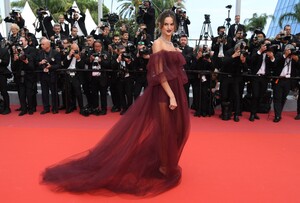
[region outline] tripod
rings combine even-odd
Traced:
[[[204,37],[205,45],[207,45],[208,38],[212,39],[213,38],[213,34],[211,26],[210,15],[206,14],[204,16],[205,18],[205,22],[204,20],[203,24],[200,34],[199,40],[197,45],[198,49],[200,47],[200,43]]]
[[[232,7],[232,5],[226,5],[228,6],[224,7],[228,9],[228,16],[225,20],[223,25],[225,28],[225,33],[228,31],[231,24],[230,25],[231,20],[230,15],[230,11]]]

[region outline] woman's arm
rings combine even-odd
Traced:
[[[161,85],[168,96],[170,101],[169,106],[170,109],[173,110],[177,107],[177,104],[175,96],[167,80],[161,82]],[[155,53],[161,51],[162,49],[160,42],[157,40],[156,40],[153,45],[152,47],[153,53]]]

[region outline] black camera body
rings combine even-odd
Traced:
[[[147,47],[142,47],[144,48],[139,49],[139,54],[142,55],[149,55],[150,53],[150,49]]]
[[[17,20],[17,16],[18,16],[20,12],[15,10],[12,10],[9,14],[9,16],[8,16],[3,20],[7,23],[15,23],[19,20]]]
[[[101,21],[106,22],[107,22],[111,25],[115,25],[119,20],[119,16],[115,13],[110,13],[112,14],[108,14],[103,16],[105,18],[100,19]]]

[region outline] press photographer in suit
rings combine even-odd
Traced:
[[[234,48],[227,51],[225,55],[224,64],[223,69],[222,67],[221,72],[227,73],[221,76],[221,81],[220,88],[222,105],[222,114],[221,116],[222,120],[230,120],[231,114],[231,109],[233,106],[234,118],[234,122],[239,122],[240,109],[241,101],[240,93],[241,83],[243,79],[242,74],[248,71],[248,66],[246,58],[249,54],[245,48],[247,44],[242,41],[237,43]]]
[[[223,64],[224,57],[227,50],[230,49],[229,44],[227,40],[227,36],[225,32],[225,28],[224,26],[220,26],[217,28],[218,34],[218,36],[213,38],[212,41],[212,50],[214,53],[212,58],[214,63],[216,69],[217,68],[219,70],[222,68]]]
[[[192,108],[195,109],[194,98],[195,100],[195,92],[198,88],[196,80],[198,80],[197,77],[197,73],[192,73],[187,71],[191,70],[192,70],[192,64],[194,59],[195,59],[194,55],[194,51],[193,48],[188,45],[188,39],[187,35],[181,35],[179,41],[179,48],[186,61],[186,63],[184,66],[184,68],[187,72],[188,80],[188,84],[187,82],[184,86],[186,93],[188,104],[189,102],[189,92],[190,86],[192,86],[193,96],[192,95],[193,100],[192,104]]]
[[[265,40],[261,42],[259,46],[259,50],[252,54],[251,61],[251,67],[250,65],[251,74],[257,76],[252,78],[251,82],[252,86],[251,112],[249,120],[252,121],[259,118],[257,114],[258,109],[260,102],[265,94],[266,93],[269,81],[269,78],[265,77],[271,75],[271,71],[274,70],[275,66],[276,66],[275,62],[274,49],[276,47],[272,47],[271,42],[270,40]]]
[[[152,42],[154,39],[155,21],[155,9],[151,6],[151,2],[148,0],[144,0],[143,2],[143,6],[141,7],[139,7],[139,11],[137,19],[137,23],[139,24],[143,23],[146,24],[147,28],[147,32],[151,37]]]
[[[63,62],[64,69],[65,68],[71,70],[67,72],[65,76],[66,76],[65,80],[66,86],[66,96],[67,94],[66,107],[67,105],[66,113],[71,113],[69,112],[76,108],[76,102],[73,97],[77,98],[77,102],[80,110],[80,114],[86,116],[88,116],[87,115],[84,110],[82,93],[81,92],[80,72],[72,71],[72,69],[84,69],[84,62],[81,58],[81,54],[78,45],[74,43],[75,44],[72,44],[68,53]]]
[[[78,36],[87,36],[87,32],[85,24],[85,17],[86,17],[84,13],[79,13],[79,10],[71,7],[67,12],[67,13],[64,14],[64,18],[71,24],[71,27],[76,27],[78,30]]]
[[[240,15],[236,15],[235,18],[235,23],[230,26],[228,32],[228,37],[230,38],[234,38],[238,30],[242,30],[244,34],[245,32],[246,34],[245,26],[242,24],[240,24]]]
[[[286,98],[291,88],[292,82],[293,81],[289,78],[291,77],[295,77],[297,75],[297,71],[299,68],[299,57],[295,47],[291,44],[287,44],[285,47],[284,51],[282,54],[281,52],[276,55],[276,66],[274,70],[274,74],[275,76],[279,76],[279,79],[276,79],[273,85],[273,92],[275,117],[273,121],[274,122],[279,122],[281,119],[281,115],[284,105],[286,101]]]
[[[44,109],[41,113],[41,114],[45,114],[50,112],[49,90],[51,91],[51,95],[52,113],[54,114],[58,113],[58,98],[57,79],[57,75],[56,70],[60,68],[61,64],[61,58],[60,53],[51,47],[50,40],[46,39],[47,38],[42,38],[40,44],[42,49],[39,53],[37,58],[38,64],[38,69],[42,71],[40,74],[40,78],[42,93],[42,100]]]
[[[3,109],[0,109],[0,114],[5,115],[10,113],[11,112],[10,105],[10,100],[8,92],[7,78],[10,77],[11,77],[11,73],[8,69],[7,66],[9,65],[10,57],[8,50],[8,49],[0,47],[0,91],[3,98],[4,104]]]
[[[21,107],[21,111],[18,116],[22,116],[28,113],[31,115],[34,113],[34,106],[35,102],[33,100],[36,88],[35,89],[36,82],[35,65],[36,49],[32,47],[28,46],[28,39],[24,37],[20,37],[20,46],[17,46],[14,51],[13,58],[13,63],[16,68],[17,66],[15,80],[17,80],[19,98]]]
[[[95,115],[106,115],[107,111],[107,95],[108,81],[107,72],[100,72],[100,70],[110,69],[110,57],[108,53],[109,52],[103,51],[103,43],[100,41],[95,41],[93,45],[93,50],[87,58],[87,62],[86,62],[90,70],[95,70],[95,72],[90,72],[91,76],[90,75],[91,81],[91,96],[92,100],[91,109],[91,113]],[[99,108],[99,93],[97,92],[100,92],[101,107],[101,111]]]

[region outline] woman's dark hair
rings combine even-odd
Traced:
[[[157,20],[158,27],[161,29],[163,27],[165,19],[168,17],[171,17],[173,20],[175,26],[175,30],[177,30],[177,24],[176,17],[175,13],[171,10],[167,9],[169,10],[164,10],[159,16]]]

